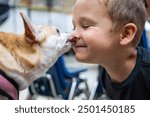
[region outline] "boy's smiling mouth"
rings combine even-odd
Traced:
[[[86,45],[82,43],[78,43],[74,45],[75,51],[78,52],[85,51],[87,49],[87,45]]]
[[[76,38],[72,37],[69,37],[68,42],[71,42],[73,47],[76,52],[86,51],[87,47],[88,46],[84,43],[80,41],[77,41]]]
[[[88,47],[84,44],[76,44],[75,46],[76,48],[81,47]]]

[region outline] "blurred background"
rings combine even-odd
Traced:
[[[54,25],[58,27],[61,31],[65,32],[69,32],[72,30],[71,17],[72,7],[75,1],[76,0],[0,0],[1,8],[0,10],[1,14],[6,14],[5,17],[8,18],[5,22],[1,25],[0,30],[12,32],[19,33],[23,31],[21,17],[20,19],[19,12],[21,12],[27,14],[34,24],[41,24]],[[10,10],[7,8],[7,4],[9,4]],[[8,26],[9,24],[9,28]],[[1,19],[2,21],[2,18]]]
[[[46,74],[49,74],[31,84],[31,86],[25,90],[20,92],[20,98],[21,100],[28,99],[95,99],[98,83],[97,79],[98,77],[98,65],[94,64],[89,64],[81,63],[75,60],[74,54],[72,50],[62,56],[63,60],[59,63],[58,62],[59,68],[55,65],[55,70],[51,70]],[[16,33],[21,34],[19,33],[24,33],[23,23],[19,13],[22,12],[26,14],[34,24],[53,25],[59,28],[60,32],[64,32],[71,33],[72,29],[72,11],[73,5],[76,0],[0,0],[0,31]],[[58,69],[62,67],[61,74]],[[97,97],[100,96],[99,94]]]

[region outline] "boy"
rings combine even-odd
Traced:
[[[73,15],[73,20],[74,30],[69,40],[72,41],[73,48],[75,52],[75,56],[77,60],[83,62],[100,64],[104,69],[101,80],[103,85],[110,99],[150,99],[150,53],[143,48],[137,46],[140,40],[141,35],[144,28],[146,18],[145,13],[145,8],[142,0],[78,0],[74,6]]]

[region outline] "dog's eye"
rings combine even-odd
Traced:
[[[56,28],[57,33],[60,34],[60,33],[59,29]]]

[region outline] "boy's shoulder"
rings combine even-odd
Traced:
[[[150,77],[149,79],[150,73],[150,51],[149,51],[146,49],[142,47],[138,47],[137,50],[138,55],[137,59],[136,64],[130,75],[128,77],[126,81],[128,81],[129,84],[131,80],[132,81],[131,79],[135,79],[135,77],[139,77],[144,78],[142,79],[146,81],[147,79],[149,83],[150,81]],[[108,74],[106,70],[101,66],[99,66],[99,70],[100,72],[99,76],[100,76],[99,78],[101,79],[103,83],[101,84],[104,84],[109,81],[107,77],[106,79],[107,74]]]

